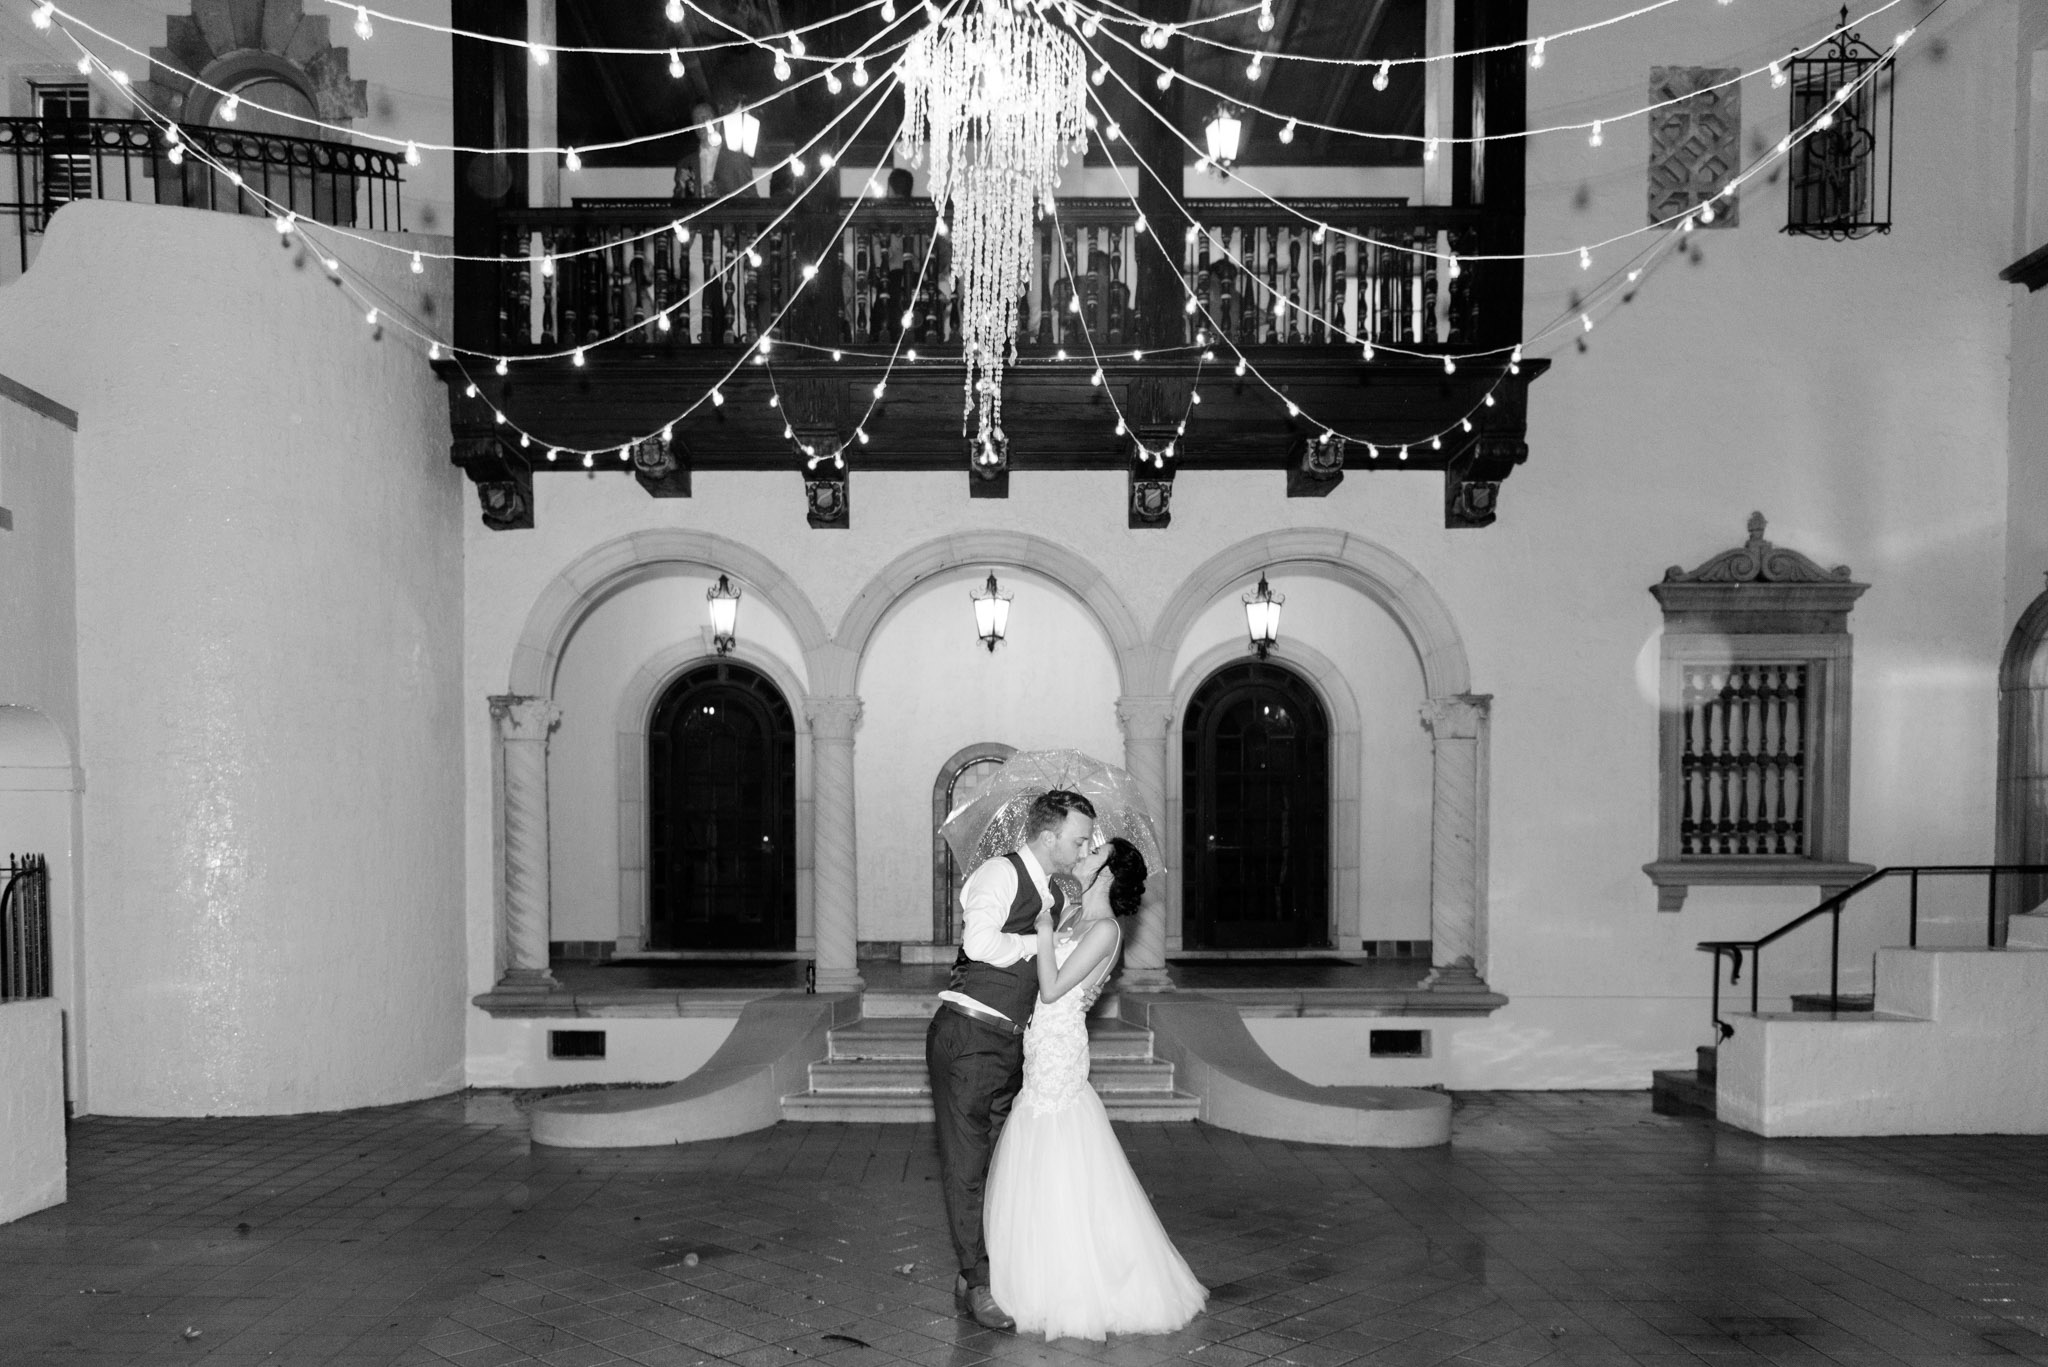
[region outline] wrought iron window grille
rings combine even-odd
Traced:
[[[1896,62],[1846,28],[1849,10],[1844,6],[1833,41],[1787,60],[1790,129],[1813,129],[1790,149],[1787,233],[1848,241],[1891,230]]]
[[[6,879],[0,890],[0,1002],[46,998],[51,995],[51,951],[47,860],[42,854],[10,855],[4,869]]]

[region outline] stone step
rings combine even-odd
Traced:
[[[870,989],[862,991],[862,1012],[864,1017],[870,1020],[881,1018],[912,1018],[926,1021],[936,1011],[938,1004],[934,991],[923,989]]]
[[[1653,1111],[1659,1114],[1678,1116],[1692,1116],[1714,1119],[1717,1115],[1717,1091],[1712,1081],[1702,1081],[1697,1072],[1689,1070],[1655,1070],[1653,1074],[1652,1101]]]
[[[1852,992],[1846,991],[1833,998],[1826,992],[1796,993],[1790,995],[1790,1003],[1792,1011],[1826,1013],[1830,1011],[1868,1013],[1874,1011],[1874,995],[1869,992]]]
[[[835,1095],[809,1093],[783,1098],[782,1115],[788,1121],[818,1123],[930,1123],[934,1117],[930,1097]],[[1198,1118],[1200,1099],[1183,1093],[1158,1094],[1104,1096],[1104,1107],[1112,1121],[1139,1122],[1190,1122]]]
[[[835,1028],[830,1034],[830,1057],[833,1061],[868,1060],[923,1060],[927,1022],[926,1018],[886,1017]],[[1092,1059],[1099,1061],[1114,1059],[1143,1059],[1151,1057],[1152,1037],[1149,1031],[1115,1021],[1095,1021],[1090,1024]]]
[[[930,1096],[929,1076],[922,1058],[912,1061],[864,1060],[813,1063],[809,1068],[810,1092],[815,1095],[855,1095]],[[1174,1093],[1174,1069],[1172,1063],[1151,1060],[1121,1059],[1091,1062],[1090,1083],[1101,1096]]]

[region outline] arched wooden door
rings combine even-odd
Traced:
[[[1183,720],[1184,853],[1183,944],[1204,949],[1327,947],[1330,943],[1329,870],[1329,727],[1326,713],[1308,683],[1287,669],[1268,662],[1243,662],[1217,671],[1196,692]]]
[[[792,710],[775,685],[758,671],[732,661],[718,661],[686,672],[667,689],[657,703],[649,729],[649,948],[790,950],[795,948],[795,749]]]
[[[933,944],[959,944],[963,928],[958,898],[961,886],[973,869],[960,867],[940,830],[947,816],[960,805],[977,797],[1016,748],[1000,742],[985,742],[966,747],[947,759],[935,780],[933,798],[934,861],[933,872]]]

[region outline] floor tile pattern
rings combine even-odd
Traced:
[[[1199,1124],[1117,1127],[1167,1226],[1213,1293],[1211,1310],[1181,1334],[1088,1344],[993,1335],[955,1318],[929,1126],[787,1125],[733,1140],[638,1151],[535,1151],[512,1098],[475,1094],[371,1110],[279,1119],[83,1120],[72,1127],[72,1201],[0,1229],[0,1365],[15,1367],[154,1367],[159,1364],[421,1367],[828,1364],[837,1367],[1190,1363],[1203,1367],[1472,1364],[1753,1364],[1948,1367],[2048,1358],[2048,1140],[2008,1137],[1766,1142],[1707,1122],[1652,1115],[1646,1094],[1512,1093],[1461,1096],[1450,1149],[1390,1153],[1255,1140]]]

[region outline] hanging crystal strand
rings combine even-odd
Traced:
[[[952,235],[966,376],[962,419],[975,418],[977,441],[987,445],[1000,436],[1002,379],[1035,259],[1033,212],[1040,198],[1050,202],[1063,162],[1082,150],[1085,134],[1086,56],[1078,41],[1056,30],[1030,6],[1010,0],[981,0],[980,4],[924,30],[911,45],[902,67],[906,110],[902,138],[914,164],[925,159],[935,204],[953,203]]]

